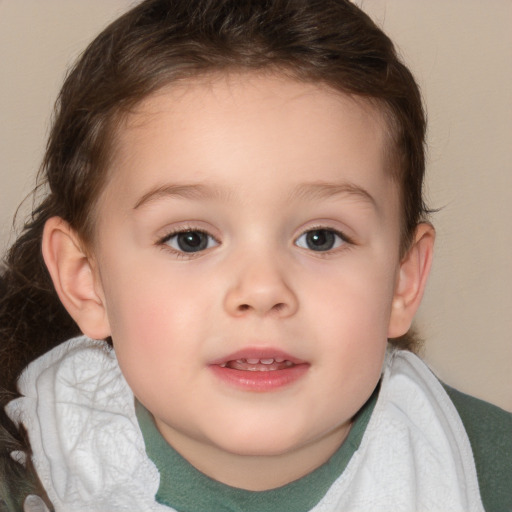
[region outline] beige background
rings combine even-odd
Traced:
[[[512,0],[357,0],[383,26],[398,46],[421,84],[429,116],[429,134],[428,197],[430,206],[443,209],[433,217],[438,233],[435,265],[424,303],[418,317],[418,326],[427,340],[425,356],[441,378],[453,386],[512,411],[512,215],[512,87]],[[126,0],[0,0],[0,250],[4,250],[12,236],[11,218],[18,204],[31,189],[44,146],[52,106],[67,66],[102,27],[133,2]]]

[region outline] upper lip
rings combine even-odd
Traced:
[[[254,359],[263,360],[274,359],[281,359],[285,361],[289,361],[295,365],[307,363],[306,361],[291,355],[282,350],[265,346],[264,348],[246,348],[216,359],[210,362],[210,365],[221,365],[231,361]]]

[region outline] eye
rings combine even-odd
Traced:
[[[329,251],[338,247],[347,242],[347,240],[342,233],[335,230],[322,228],[320,229],[315,229],[307,231],[300,236],[298,238],[295,243],[299,247],[319,252]]]
[[[186,230],[171,234],[165,237],[160,243],[168,246],[176,251],[184,253],[194,253],[203,251],[219,244],[211,235],[203,231],[197,230]]]

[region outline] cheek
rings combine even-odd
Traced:
[[[372,338],[379,332],[386,336],[394,293],[395,275],[396,271],[395,266],[375,259],[354,258],[348,259],[338,266],[333,266],[327,274],[318,279],[318,273],[312,273],[310,278],[305,281],[302,295],[308,302],[307,309],[314,311],[314,316],[324,328],[341,329],[345,330],[349,329],[353,330],[354,339],[367,335]]]
[[[180,310],[173,308],[176,304],[168,300],[160,300],[156,297],[146,296],[142,292],[136,300],[122,299],[113,313],[114,321],[112,332],[113,345],[122,372],[132,391],[143,403],[151,404],[151,397],[160,393],[165,388],[166,399],[172,402],[176,400],[174,393],[187,380],[187,367],[191,364],[194,343],[190,342],[194,337],[190,330],[185,328],[183,320],[180,316]],[[184,340],[187,333],[190,338]]]
[[[180,268],[173,271],[159,258],[153,258],[149,261],[135,261],[130,264],[120,263],[117,268],[111,265],[106,290],[107,309],[113,330],[122,336],[145,335],[148,340],[156,340],[159,330],[165,337],[165,331],[174,329],[179,330],[184,329],[196,314],[201,305],[206,290],[202,288],[203,279],[193,279],[188,275],[184,275]]]
[[[152,264],[150,273],[143,268],[120,269],[113,274],[105,295],[108,303],[108,313],[115,350],[122,369],[128,379],[137,372],[150,374],[167,373],[166,368],[179,368],[192,360],[192,356],[198,351],[198,344],[207,334],[212,305],[207,286],[201,287],[201,282],[192,281],[189,276],[178,273],[170,275],[168,268],[158,268],[158,264]]]
[[[323,351],[328,357],[322,362],[329,371],[325,374],[332,376],[331,389],[345,389],[346,397],[364,395],[371,391],[378,380],[387,344],[387,338],[394,287],[393,267],[385,265],[379,266],[374,260],[372,265],[359,268],[359,263],[346,267],[338,273],[333,273],[330,279],[321,283],[312,281],[306,285],[310,291],[305,309],[310,312],[307,322],[309,326],[317,326],[314,334],[323,346]]]

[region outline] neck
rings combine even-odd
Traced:
[[[241,454],[228,452],[219,447],[184,436],[179,432],[170,429],[156,421],[157,427],[164,438],[179,454],[198,470],[212,479],[232,487],[253,491],[263,491],[278,488],[301,478],[313,471],[329,460],[346,438],[350,430],[351,423],[344,424],[320,438],[307,444],[286,452],[267,455]]]

